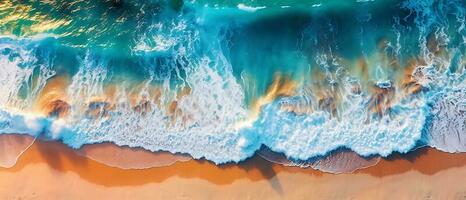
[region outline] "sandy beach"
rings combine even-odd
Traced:
[[[96,0],[0,0],[0,200],[101,200],[203,200],[207,199],[262,200],[354,200],[435,200],[466,199],[466,0]]]
[[[395,199],[466,199],[466,186],[463,179],[466,175],[466,154],[449,154],[429,148],[424,148],[403,156],[395,155],[380,161],[376,166],[360,170],[350,174],[330,174],[311,169],[303,169],[295,167],[286,167],[268,162],[258,156],[236,165],[225,165],[217,166],[207,161],[185,160],[169,166],[144,169],[122,169],[108,166],[82,156],[83,154],[57,142],[43,141],[36,141],[19,159],[14,168],[0,168],[0,199],[84,199],[89,198],[114,199]],[[101,148],[112,151],[125,151],[130,155],[126,149],[106,144]],[[140,152],[133,155],[139,155],[141,159],[148,159]],[[91,149],[96,149],[100,145],[95,145]]]

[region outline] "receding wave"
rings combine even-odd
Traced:
[[[86,157],[109,166],[116,167],[123,169],[143,169],[155,167],[160,167],[169,166],[177,162],[183,162],[191,160],[190,155],[173,154],[166,152],[152,152],[142,149],[138,148],[120,147],[110,143],[102,143],[104,144],[92,145],[85,145],[78,150],[78,154]]]
[[[25,135],[21,136],[13,134],[3,134],[1,135],[0,136],[0,167],[7,168],[14,166],[21,155],[34,143],[35,139],[36,138]]]
[[[306,168],[311,168],[325,172],[334,173],[348,173],[353,172],[358,169],[362,169],[376,165],[380,160],[380,156],[364,157],[361,156],[356,153],[349,150],[339,149],[332,152],[326,156],[315,157],[311,159],[307,160],[298,160],[288,159],[284,154],[276,153],[265,147],[258,152],[258,155],[271,162],[279,164],[286,166],[290,166]]]

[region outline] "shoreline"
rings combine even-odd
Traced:
[[[182,169],[193,167],[197,169],[205,168],[208,170],[234,172],[241,171],[248,171],[252,169],[262,170],[269,168],[279,172],[295,172],[307,174],[330,174],[334,175],[343,174],[368,174],[372,176],[381,177],[397,174],[413,170],[428,175],[432,175],[445,169],[456,167],[466,167],[466,153],[450,153],[441,151],[431,147],[422,147],[407,153],[394,153],[387,157],[383,157],[374,165],[357,169],[352,172],[334,173],[323,172],[319,170],[309,167],[303,168],[295,166],[285,166],[281,164],[270,161],[256,154],[252,157],[238,163],[230,163],[217,165],[210,161],[203,159],[194,159],[186,154],[174,154],[167,152],[153,152],[140,148],[135,148],[127,146],[119,146],[110,142],[84,145],[81,149],[74,149],[58,141],[37,140],[33,140],[33,144],[28,145],[27,149],[19,155],[18,162],[12,167],[5,168],[0,166],[0,172],[5,171],[17,171],[17,169],[30,164],[45,162],[52,167],[57,167],[62,162],[70,169],[77,169],[84,164],[89,164],[93,167],[106,168],[114,168],[119,171],[156,171],[172,167]],[[110,162],[132,162],[144,161],[147,159],[160,159],[161,165],[138,168],[126,168],[115,165],[110,165],[106,161],[110,160],[109,156],[113,156],[120,157],[115,161]],[[9,140],[13,140],[12,138],[22,142],[26,139],[30,139],[30,135],[12,134],[7,134]],[[431,161],[437,165],[430,165]]]
[[[185,194],[189,197],[202,199],[217,194],[221,198],[225,197],[240,198],[247,194],[254,199],[260,195],[264,198],[288,197],[293,198],[303,198],[313,194],[317,189],[322,190],[322,197],[329,197],[335,192],[344,190],[342,198],[354,197],[352,192],[360,193],[371,191],[379,194],[390,195],[385,191],[398,184],[409,192],[415,192],[407,188],[425,186],[425,191],[422,195],[438,192],[449,194],[466,193],[466,185],[462,184],[462,174],[466,175],[466,153],[446,153],[430,148],[423,148],[407,154],[397,154],[381,159],[379,163],[371,167],[357,170],[348,174],[332,174],[319,171],[311,168],[287,167],[269,162],[258,156],[252,158],[238,164],[227,164],[218,166],[205,160],[189,160],[175,163],[169,166],[140,169],[122,169],[105,165],[94,160],[84,157],[74,150],[56,141],[36,141],[18,160],[15,166],[11,168],[0,168],[0,188],[4,188],[0,193],[0,197],[5,198],[8,193],[6,188],[21,188],[21,184],[27,184],[30,189],[20,191],[17,195],[30,192],[48,197],[47,188],[57,190],[54,199],[64,198],[69,192],[68,188],[60,187],[60,182],[73,184],[75,187],[90,191],[86,194],[74,193],[69,198],[92,197],[97,192],[105,197],[109,197],[116,194],[109,194],[116,190],[125,193],[137,194],[139,190],[145,190],[138,197],[143,199],[152,198],[163,198],[165,192],[155,195],[150,188],[176,192],[170,197],[177,198],[181,197],[176,195]],[[451,188],[454,192],[447,190],[442,191],[441,185],[436,191],[434,185],[446,182],[457,181],[457,185]],[[196,184],[191,188],[179,187],[179,184],[189,185]],[[52,185],[43,184],[39,181],[25,181],[30,180],[44,180]],[[405,186],[408,182],[422,181],[419,183]],[[358,187],[374,187],[368,191]],[[222,196],[224,191],[229,191],[227,196]],[[133,196],[121,197],[114,197],[127,199]],[[202,192],[209,189],[211,192]],[[372,193],[369,197],[374,197]]]

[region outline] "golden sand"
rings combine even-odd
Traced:
[[[175,163],[171,166],[136,170],[127,170],[107,166],[82,156],[75,151],[60,143],[39,141],[35,143],[23,155],[13,168],[0,168],[0,199],[86,199],[93,198],[116,199],[395,199],[464,199],[466,192],[466,185],[464,179],[466,172],[466,154],[450,154],[427,148],[416,151],[403,156],[395,155],[383,160],[375,166],[348,174],[339,175],[324,173],[311,169],[288,167],[270,163],[258,157],[236,164],[218,166],[206,161],[193,160]]]

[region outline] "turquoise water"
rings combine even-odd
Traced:
[[[298,1],[123,1],[2,1],[0,8],[0,85],[0,133],[22,133],[60,141],[74,148],[87,144],[106,142],[143,148],[153,151],[168,151],[174,153],[187,153],[197,159],[203,158],[217,163],[238,162],[252,156],[263,146],[285,155],[288,159],[301,161],[327,155],[334,150],[342,148],[349,149],[362,156],[387,156],[394,152],[405,153],[419,146],[428,145],[450,152],[465,152],[466,117],[465,78],[466,54],[465,1]],[[53,109],[43,105],[44,96],[51,95],[48,88],[59,76],[69,80],[59,86],[64,91],[53,97],[67,103],[69,110],[67,115],[58,119],[45,110]]]

